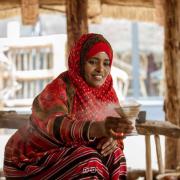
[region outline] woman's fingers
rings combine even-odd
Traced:
[[[98,142],[97,149],[102,149],[103,144],[107,142],[108,138],[104,138],[102,139]]]
[[[123,128],[132,127],[132,123],[130,124],[125,123],[121,122],[123,123],[109,124],[104,125],[108,128],[113,128],[113,129],[122,127]]]
[[[120,122],[122,123],[115,123],[117,124],[111,123],[113,124],[110,123],[105,125],[106,130],[109,134],[110,129],[111,129],[116,132],[130,133],[133,129],[132,122],[130,123],[126,123]]]
[[[97,146],[98,147],[96,148],[101,150],[101,154],[104,156],[106,156],[112,153],[117,147],[117,141],[112,138],[103,138],[103,140],[102,138]]]
[[[107,141],[103,144],[102,149],[104,149],[113,143],[113,139],[111,138],[109,138],[108,141]]]
[[[114,129],[115,132],[122,132],[126,134],[127,134],[131,133],[134,128],[135,127],[132,126],[128,127],[123,127]]]
[[[121,132],[122,133],[118,133],[114,131],[111,129],[110,132],[110,136],[114,139],[124,139],[125,138],[125,134]]]
[[[133,129],[132,122],[126,118],[118,117],[107,117],[104,124],[106,135],[109,137],[113,137],[115,139],[119,138],[122,139],[125,137],[119,136],[119,133],[129,134],[131,133]]]
[[[114,130],[114,131],[119,132],[124,132],[125,133],[133,130],[134,127],[132,125],[120,124],[122,123],[118,124],[118,125]]]
[[[129,120],[125,117],[110,117],[112,116],[108,117],[107,116],[107,120],[112,123],[123,122],[131,124],[131,121]]]
[[[106,156],[110,154],[116,149],[117,145],[117,141],[112,138],[110,138],[107,142],[103,144],[102,148],[101,153],[103,156]]]

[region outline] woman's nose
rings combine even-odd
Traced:
[[[101,63],[99,63],[96,68],[97,72],[102,72],[103,70],[103,64]]]

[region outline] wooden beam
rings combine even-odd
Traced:
[[[66,0],[39,0],[39,5],[64,5],[66,4]],[[0,3],[0,7],[2,6],[6,7],[11,6],[21,6],[21,2],[22,0],[1,0]],[[23,0],[25,1],[28,3],[30,1],[28,0]],[[33,0],[32,1],[33,3]]]
[[[156,178],[158,180],[159,180],[166,179],[164,180],[168,179],[166,180],[170,179],[179,180],[180,178],[180,173],[177,169],[177,171],[164,173],[162,174],[157,175]]]
[[[166,81],[165,86],[166,91],[165,94],[165,102],[164,106],[165,112],[165,116],[166,120],[180,127],[180,35],[179,37],[180,31],[180,1],[178,0],[172,0],[168,1],[166,0],[164,1],[165,19],[164,24],[165,36],[165,40],[164,47],[165,51],[164,60],[165,77]],[[165,144],[166,149],[165,150],[165,155],[166,159],[165,160],[166,168],[170,169],[174,169],[178,166],[180,165],[180,151],[178,151],[178,147],[180,147],[180,141],[171,138],[167,138]]]
[[[139,179],[143,177],[145,178],[146,171],[142,169],[133,169],[129,168],[127,172],[127,178],[128,180],[132,180]],[[156,170],[152,170],[153,178],[154,179],[156,179],[157,174],[158,176],[158,171]]]
[[[164,0],[154,0],[155,12],[155,21],[159,24],[163,26],[164,24],[164,14],[165,16],[164,7]]]
[[[33,25],[37,22],[39,14],[39,0],[21,0],[21,11],[22,23],[25,25]]]
[[[123,18],[131,20],[144,21],[148,22],[146,21],[154,22],[155,20],[155,8],[140,7],[134,6],[127,6],[113,5],[103,4],[102,7],[102,16],[105,17],[109,17],[117,19],[121,19]]]
[[[50,5],[40,5],[40,10],[44,10],[46,12],[50,12],[53,13],[51,12],[57,13],[55,12],[60,13],[65,13],[66,11],[66,6],[64,5],[52,5],[54,6]]]
[[[12,0],[12,3],[4,1],[0,3],[0,11],[4,11],[11,10],[15,8],[20,8],[21,5],[20,2],[18,4],[16,1]]]
[[[131,6],[135,6],[150,7],[154,7],[154,0],[101,0],[101,4],[109,4],[114,5]],[[39,0],[39,5],[63,5],[63,4],[65,5],[67,0]],[[21,0],[1,0],[1,6],[15,5],[19,5],[20,7],[21,3]],[[24,1],[29,1],[27,0],[26,0]],[[92,0],[88,0],[90,1]]]
[[[99,0],[88,0],[88,8],[87,13],[88,11],[88,17],[91,18],[97,16],[98,16],[102,13],[101,10],[101,1]]]
[[[82,34],[88,32],[88,19],[87,14],[88,0],[75,0],[77,1],[71,0],[67,0],[66,8],[67,26],[67,33],[68,41],[67,39],[68,45],[68,50],[67,48],[68,53],[70,48],[71,48],[75,41],[77,41]]]
[[[19,128],[26,124],[27,124],[28,120],[29,120],[30,114],[19,114],[14,111],[0,111],[0,128],[18,129]]]
[[[148,120],[144,123],[138,123],[137,122],[136,127],[138,134],[146,135],[151,134],[157,135],[155,134],[163,135],[169,137],[176,138],[180,138],[180,127],[177,126],[169,122],[159,121],[155,120],[157,121],[152,120]]]
[[[127,6],[143,7],[147,7],[150,8],[154,7],[154,1],[152,0],[101,0],[101,3],[104,4],[114,5]]]
[[[160,1],[158,0],[87,0],[88,2],[88,18],[92,21],[90,22],[99,21],[101,20],[101,16],[106,16],[116,18],[124,18],[136,20],[150,21],[154,21],[154,12],[155,8],[154,1]],[[21,5],[21,0],[6,0],[8,1],[2,0],[0,4],[0,10],[4,10],[0,12],[0,17],[2,18],[19,14],[20,9]],[[55,12],[59,12],[64,13],[66,8],[66,3],[69,1],[63,0],[39,0],[39,9],[46,12],[48,11]],[[34,0],[33,1],[29,0],[22,0],[22,1],[26,2],[30,1],[32,4]],[[79,0],[78,1],[74,0],[73,4],[80,2]],[[5,10],[8,12],[8,15],[2,12]],[[83,1],[81,1],[83,7],[85,5]],[[37,12],[35,7],[31,9],[34,9],[32,10]],[[81,13],[84,13],[84,10],[82,10]],[[140,8],[141,9],[136,9],[136,8]]]
[[[39,4],[42,5],[65,5],[66,4],[66,0],[39,0]]]

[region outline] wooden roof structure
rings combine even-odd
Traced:
[[[96,22],[100,21],[101,17],[124,18],[133,20],[150,21],[156,21],[160,23],[160,17],[162,17],[161,3],[159,3],[159,0],[88,0],[88,8],[87,10],[88,18],[92,20],[92,22]],[[66,0],[0,0],[0,19],[9,17],[17,15],[21,15],[23,23],[28,25],[37,23],[36,22],[39,14],[43,12],[47,12],[51,13],[57,12],[61,12],[65,13],[66,9]]]

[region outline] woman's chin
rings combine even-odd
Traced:
[[[95,82],[97,83],[93,83],[92,86],[96,88],[102,87],[101,86],[105,83],[103,82]]]

